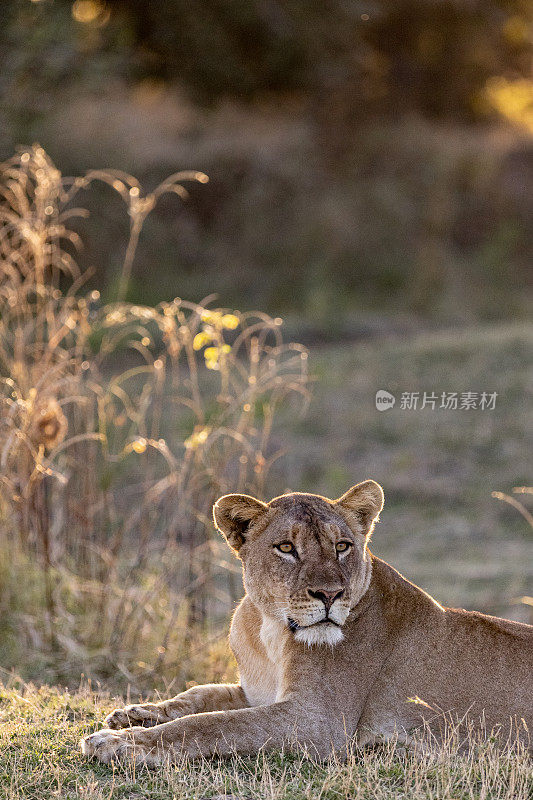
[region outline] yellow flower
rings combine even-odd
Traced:
[[[201,317],[202,321],[208,324],[211,324],[220,327],[222,323],[222,316],[221,312],[215,311],[210,311],[206,310],[202,312]]]
[[[135,453],[140,454],[144,453],[146,450],[146,441],[144,438],[140,438],[131,443],[131,448]]]
[[[222,349],[222,352],[226,354],[227,353],[231,352],[231,346],[228,344],[224,344],[221,349]]]
[[[217,362],[219,354],[219,348],[212,346],[206,348],[204,352],[204,356],[207,361],[212,361]]]
[[[184,442],[185,447],[192,450],[197,449],[200,445],[205,443],[209,435],[210,431],[210,427],[205,427],[195,431],[191,436],[187,438]]]
[[[199,350],[211,341],[211,337],[204,330],[195,335],[193,342],[193,346],[194,350]]]
[[[236,329],[239,325],[240,322],[238,317],[234,314],[226,314],[222,316],[222,324],[224,328],[231,329]]]

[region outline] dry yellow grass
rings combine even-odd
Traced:
[[[304,347],[283,342],[280,319],[176,299],[152,307],[124,301],[142,224],[163,193],[187,197],[183,181],[207,181],[202,172],[176,173],[146,195],[133,177],[115,170],[94,170],[76,179],[63,178],[40,146],[22,149],[0,168],[0,577],[3,599],[1,661],[11,666],[32,663],[34,674],[71,680],[81,673],[117,679],[138,687],[166,674],[187,681],[197,650],[219,634],[217,620],[227,612],[239,591],[233,568],[211,524],[211,506],[218,495],[235,488],[261,494],[270,465],[277,455],[270,442],[278,408],[289,395],[306,396],[307,353]],[[81,243],[71,224],[72,217],[84,216],[84,209],[72,206],[96,180],[108,184],[124,201],[130,220],[130,234],[115,300],[106,303],[97,289],[81,292],[89,274],[80,270],[75,256]],[[169,663],[169,653],[181,653],[180,665]]]

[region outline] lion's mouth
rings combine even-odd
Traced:
[[[289,629],[294,633],[299,630],[306,628],[310,628],[325,624],[330,624],[340,628],[341,626],[328,617],[322,619],[310,625],[300,625],[293,619],[289,617],[287,621]]]

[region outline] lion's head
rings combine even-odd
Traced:
[[[266,615],[280,620],[289,628],[296,640],[310,645],[323,644],[335,645],[343,639],[342,629],[351,610],[366,590],[371,575],[366,546],[374,525],[383,506],[383,490],[374,480],[368,480],[356,485],[335,502],[314,494],[296,493],[286,494],[264,503],[248,495],[231,494],[221,497],[214,506],[214,522],[243,563],[245,589],[252,601]]]

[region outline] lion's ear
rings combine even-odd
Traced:
[[[349,524],[357,530],[362,531],[364,535],[370,535],[384,504],[384,494],[380,485],[373,480],[366,480],[350,488],[345,494],[335,501],[335,505],[343,514]]]
[[[266,504],[250,496],[242,494],[228,494],[218,499],[213,508],[213,514],[215,525],[219,531],[223,534],[232,548],[238,552],[246,538],[246,532],[252,523],[256,522],[269,509]]]

